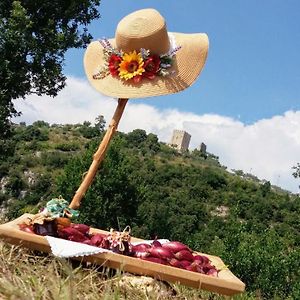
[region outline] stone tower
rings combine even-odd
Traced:
[[[199,148],[200,152],[203,152],[201,153],[206,154],[206,150],[207,148],[206,144],[202,142]]]
[[[181,152],[188,150],[189,144],[190,143],[191,135],[188,133],[182,130],[174,130],[171,142],[171,146],[173,146],[173,147]]]

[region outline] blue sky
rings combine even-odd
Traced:
[[[178,94],[141,100],[133,100],[139,103],[147,103],[161,109],[168,108],[177,108],[184,111],[200,114],[209,113],[215,113],[241,120],[244,124],[251,124],[258,120],[282,114],[287,110],[300,110],[300,1],[296,0],[240,0],[172,1],[146,0],[142,1],[122,0],[102,0],[100,7],[101,18],[93,23],[88,27],[95,40],[104,37],[114,37],[115,29],[120,19],[132,11],[144,8],[155,8],[165,17],[169,31],[189,33],[198,32],[204,32],[208,34],[210,41],[210,47],[207,63],[200,77],[192,87]],[[85,78],[82,62],[84,50],[74,49],[67,53],[65,64],[65,74]]]
[[[151,0],[136,1],[128,0],[102,0],[100,7],[101,18],[90,25],[89,30],[95,39],[114,37],[116,26],[123,17],[136,10],[144,8],[155,8],[165,17],[169,31],[188,33],[206,32],[210,40],[210,45],[207,62],[199,78],[191,87],[180,93],[167,96],[129,101],[119,126],[119,131],[128,132],[140,128],[157,135],[161,142],[170,142],[173,130],[182,129],[192,134],[190,150],[196,149],[203,141],[207,146],[207,151],[219,156],[220,163],[230,170],[242,170],[290,191],[299,192],[300,181],[292,176],[293,168],[300,159],[300,0],[197,0],[191,1]],[[116,107],[115,101],[96,92],[89,84],[84,73],[83,62],[84,49],[74,49],[67,52],[64,71],[67,76],[67,86],[55,99],[45,96],[29,95],[26,100],[16,101],[15,105],[23,114],[17,121],[24,121],[28,124],[38,120],[61,124],[88,121],[93,122],[100,113],[108,123]]]

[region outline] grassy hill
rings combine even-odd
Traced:
[[[234,273],[247,284],[247,293],[243,294],[243,299],[300,299],[300,222],[298,217],[300,212],[300,204],[298,196],[282,190],[241,171],[228,172],[225,166],[221,166],[216,155],[202,153],[196,150],[180,154],[168,146],[158,141],[156,136],[139,129],[127,134],[119,132],[113,141],[98,174],[81,204],[79,221],[103,229],[115,228],[122,229],[127,225],[131,226],[133,235],[146,238],[156,237],[182,241],[196,250],[220,256]],[[39,121],[29,126],[23,124],[16,126],[14,138],[8,142],[0,164],[0,200],[4,217],[11,219],[25,212],[35,212],[52,198],[61,195],[67,200],[71,200],[91,162],[92,156],[103,136],[103,121],[94,126],[87,122],[75,125],[52,125]],[[189,299],[214,299],[210,296],[193,291]],[[184,299],[186,291],[176,295]]]

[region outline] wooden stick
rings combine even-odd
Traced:
[[[80,205],[81,201],[92,182],[97,172],[98,168],[100,164],[103,160],[107,150],[110,142],[117,129],[119,122],[124,110],[127,103],[128,99],[123,99],[119,98],[118,101],[118,105],[116,109],[110,124],[99,146],[97,151],[93,154],[93,160],[91,165],[81,184],[77,190],[69,206],[70,208],[74,209],[78,209]]]

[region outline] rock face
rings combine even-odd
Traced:
[[[19,196],[20,199],[24,199],[27,193],[27,190],[21,190]]]
[[[174,294],[174,290],[168,285],[153,278],[145,276],[137,276],[126,274],[124,275],[123,275],[118,283],[121,288],[133,288],[138,290],[146,295],[156,295],[158,300],[159,299],[167,298]]]
[[[41,158],[42,151],[41,153],[41,151],[37,151],[36,150],[35,155],[37,158]]]
[[[26,178],[29,186],[30,184],[31,186],[35,184],[36,180],[36,174],[30,170],[26,170],[24,171],[24,175]]]
[[[5,193],[6,193],[6,188],[5,188],[9,181],[9,177],[6,176],[2,177],[2,178],[0,182],[0,192]]]
[[[229,207],[221,205],[222,206],[217,206],[214,211],[211,212],[212,217],[213,216],[216,216],[224,218],[228,216],[229,212]]]

